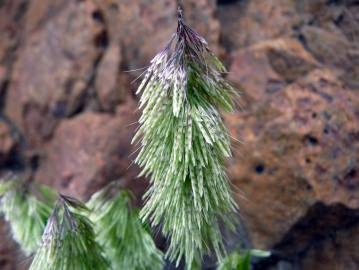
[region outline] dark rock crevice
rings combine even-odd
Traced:
[[[275,245],[272,250],[272,256],[266,259],[262,260],[255,264],[254,270],[261,270],[272,269],[281,262],[284,261],[292,265],[303,265],[305,259],[309,252],[315,250],[319,247],[328,244],[325,242],[330,242],[335,244],[336,240],[342,232],[351,231],[359,228],[359,209],[351,209],[341,204],[326,205],[322,203],[317,203],[308,209],[306,215],[296,222],[288,232],[284,236],[280,242]],[[348,241],[355,240],[358,236],[353,235],[354,239],[350,239],[350,234]],[[302,269],[310,269],[308,268],[299,268]]]
[[[239,2],[243,2],[247,0],[217,0],[217,5],[221,6],[222,5],[231,5],[235,4]]]

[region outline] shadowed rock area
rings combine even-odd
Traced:
[[[240,208],[243,228],[237,236],[228,236],[230,248],[245,245],[272,251],[272,256],[254,263],[253,268],[257,270],[359,270],[359,2],[355,0],[240,0],[234,1],[184,0],[185,16],[188,23],[206,38],[214,52],[219,55],[228,68],[227,78],[241,91],[242,97],[236,113],[224,115],[233,139],[233,159],[228,161],[228,170]],[[134,91],[140,82],[136,79],[152,58],[167,42],[176,27],[176,0],[2,0],[0,4],[0,175],[11,170],[28,176],[35,181],[51,185],[61,192],[84,199],[111,180],[119,179],[136,194],[139,203],[147,184],[145,179],[137,179],[138,168],[132,164],[138,146],[130,144],[139,114]],[[0,270],[27,269],[28,261],[10,239],[8,227],[0,220]],[[213,269],[214,262],[208,260],[206,269]]]

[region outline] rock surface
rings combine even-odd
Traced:
[[[11,153],[15,148],[17,144],[16,140],[12,134],[10,126],[4,121],[0,119],[0,164],[6,163],[6,162],[10,157]],[[2,167],[1,164],[0,167]]]
[[[135,102],[128,102],[127,106],[121,106],[115,115],[100,113],[87,112],[71,119],[62,121],[55,133],[53,139],[49,144],[45,146],[45,154],[35,177],[37,181],[53,186],[62,193],[84,199],[96,191],[110,181],[122,178],[124,182],[133,182],[138,172],[131,164],[129,156],[133,150],[130,144],[135,125],[131,125],[135,120],[135,116],[133,112],[136,108]]]
[[[18,246],[15,241],[11,239],[11,232],[9,227],[7,223],[0,217],[0,233],[1,237],[0,252],[1,256],[0,257],[0,269],[5,270],[28,270],[30,261],[21,253]]]
[[[222,26],[226,25],[222,39],[225,47],[230,52],[229,61],[231,65],[228,77],[234,84],[242,89],[242,106],[235,115],[227,115],[226,119],[233,137],[241,140],[244,144],[234,144],[235,158],[229,164],[230,177],[237,188],[242,215],[255,247],[273,250],[273,256],[262,264],[256,265],[255,269],[357,269],[359,265],[356,254],[357,244],[352,247],[349,240],[358,229],[359,197],[359,155],[359,113],[358,77],[357,72],[358,32],[352,29],[359,21],[353,17],[354,4],[342,1],[331,3],[324,1],[279,1],[278,8],[273,0],[262,5],[255,1],[249,1],[232,6],[238,11],[229,10],[229,6],[219,7]],[[235,18],[238,24],[247,26],[245,31],[240,31],[234,22],[228,22],[227,12],[234,14],[239,11],[244,12],[245,16]],[[350,226],[340,221],[340,211],[332,211],[339,204],[343,211],[351,211],[347,218],[351,222]],[[326,233],[322,235],[315,224],[320,218],[325,224],[333,222],[336,226],[327,228]],[[301,18],[289,15],[282,24],[282,19],[294,11],[302,14]],[[254,20],[250,9],[255,3],[257,7]],[[340,25],[344,20],[348,28],[345,32]],[[285,245],[287,237],[298,237]],[[319,215],[328,208],[331,215]],[[302,226],[300,232],[295,231],[296,226]],[[316,207],[323,204],[323,208]]]
[[[358,119],[359,97],[351,91],[343,87],[334,74],[327,70],[318,69],[311,72],[294,83],[282,87],[274,93],[269,94],[261,93],[262,101],[245,108],[243,113],[228,117],[228,121],[234,137],[239,137],[245,142],[235,150],[235,161],[230,166],[230,175],[236,185],[246,195],[246,199],[241,204],[242,213],[248,224],[255,245],[268,249],[282,237],[283,231],[287,231],[307,210],[312,204],[319,201],[329,205],[340,202],[351,208],[359,208],[359,180],[357,174],[359,143],[357,136],[359,131],[357,123]],[[248,65],[243,61],[242,66]],[[235,68],[240,71],[240,66]]]
[[[224,5],[219,7],[219,17],[222,24],[221,30],[223,42],[226,48],[232,51],[236,49],[252,45],[258,42],[274,38],[285,37],[289,37],[293,32],[293,28],[300,23],[301,18],[296,11],[295,5],[293,0],[268,0],[264,1],[258,0],[252,0],[250,1],[237,1],[232,5]]]
[[[94,40],[100,29],[90,15],[94,7],[87,2],[81,3],[69,2],[61,6],[52,19],[47,19],[49,10],[35,10],[37,5],[42,6],[44,1],[35,1],[30,3],[27,28],[29,28],[26,42],[19,50],[19,55],[14,65],[12,74],[11,83],[7,92],[5,112],[24,133],[28,140],[28,144],[32,147],[38,147],[51,136],[59,119],[73,114],[81,107],[93,70],[94,63],[99,56],[99,50],[94,46],[89,46]],[[39,27],[38,22],[33,22],[34,18],[45,20]]]
[[[115,111],[117,105],[121,100],[126,93],[126,89],[119,89],[119,85],[123,86],[120,80],[123,76],[120,71],[121,53],[119,45],[115,44],[109,46],[99,64],[96,78],[95,83],[95,87],[98,100],[102,110],[107,111]]]
[[[12,270],[14,269],[12,265],[14,260],[12,258],[15,247],[15,245],[9,238],[9,231],[7,226],[3,220],[0,220],[0,234],[5,237],[2,237],[2,242],[0,246],[0,255],[1,253],[0,265],[1,269],[8,270]]]
[[[272,249],[272,257],[254,264],[254,269],[323,270],[358,270],[359,187],[359,1],[351,0],[328,1],[324,0],[248,0],[244,1],[184,0],[186,21],[207,39],[211,47],[225,62],[229,70],[228,79],[243,92],[238,112],[224,116],[233,137],[244,143],[233,142],[234,158],[228,161],[228,169],[240,207],[247,238],[255,248]],[[118,178],[137,195],[139,205],[147,181],[135,179],[139,169],[131,164],[136,147],[129,144],[138,118],[137,104],[133,94],[142,70],[169,39],[176,26],[176,0],[81,0],[77,1],[55,0],[0,0],[0,172],[16,168],[24,168],[33,171],[35,180],[53,186],[61,192],[84,199],[107,182]],[[0,243],[0,269],[19,269],[19,254],[13,242]],[[233,236],[231,245],[241,241]]]

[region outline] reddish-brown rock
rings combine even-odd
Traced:
[[[0,234],[1,238],[0,247],[0,270],[25,270],[29,269],[29,265],[31,261],[23,254],[20,248],[15,241],[11,239],[11,231],[9,225],[0,217]]]
[[[346,84],[350,87],[355,89],[359,88],[359,43],[352,43],[348,40],[343,32],[335,31],[330,31],[317,27],[308,26],[302,28],[301,32],[305,41],[306,46],[316,59],[328,66],[334,68]]]
[[[18,44],[19,40],[18,40],[22,33],[23,28],[22,27],[24,20],[24,11],[26,10],[27,0],[5,0],[1,2],[0,13],[0,61],[3,63],[10,64],[13,57],[13,53]]]
[[[230,175],[238,189],[242,190],[247,200],[240,200],[241,212],[248,225],[255,247],[269,248],[282,238],[283,232],[288,230],[307,210],[315,202],[322,202],[328,204],[341,203],[351,208],[359,208],[359,190],[358,167],[359,135],[358,119],[359,97],[343,86],[334,73],[327,69],[317,69],[302,78],[297,79],[294,83],[282,86],[273,93],[251,92],[256,102],[239,114],[226,117],[234,137],[239,137],[245,143],[235,150],[235,157],[230,166]],[[232,67],[237,73],[248,63],[235,61]]]
[[[7,92],[6,105],[6,113],[24,133],[30,146],[40,146],[43,140],[50,137],[59,119],[72,114],[81,106],[93,69],[94,63],[99,56],[99,49],[93,43],[100,30],[98,23],[94,21],[91,14],[95,7],[87,1],[76,2],[70,1],[63,4],[55,16],[34,28],[27,36],[26,41],[18,52],[18,58],[14,66],[10,85]],[[30,8],[39,5],[44,1],[35,1],[30,3]],[[46,10],[46,14],[41,14],[46,18],[51,10]]]
[[[9,234],[9,229],[6,223],[1,219],[0,222],[0,233],[1,237],[0,252],[1,257],[0,258],[0,269],[7,270],[15,270],[16,268],[16,260],[14,257],[14,252],[16,248],[15,243],[9,239],[10,235]]]
[[[95,87],[97,95],[101,108],[106,111],[114,111],[121,98],[126,94],[126,90],[121,82],[121,77],[124,77],[120,72],[121,54],[120,47],[116,44],[114,44],[109,46],[101,60],[97,70],[97,74],[95,83]]]
[[[27,0],[5,0],[1,1],[0,8],[0,110],[2,110],[3,103],[4,103],[3,99],[6,93],[7,86],[10,80],[10,76],[12,65],[16,55],[16,50],[19,45],[21,39],[24,20],[24,15],[27,3],[26,4]]]
[[[60,192],[81,198],[87,197],[110,181],[115,180],[122,177],[124,182],[132,181],[137,175],[137,170],[133,164],[130,168],[131,162],[130,155],[133,148],[130,143],[134,130],[135,125],[133,123],[136,119],[134,102],[129,100],[125,106],[121,106],[115,115],[102,113],[97,113],[87,112],[68,120],[63,120],[57,129],[52,140],[45,148],[43,159],[36,175],[36,180],[40,182],[54,186]]]
[[[288,37],[292,35],[294,26],[298,24],[302,19],[297,12],[295,6],[295,1],[291,0],[268,0],[264,1],[260,0],[254,0],[250,1],[237,1],[238,3],[231,5],[224,5],[219,8],[219,16],[221,25],[222,41],[227,49],[232,50],[251,45],[261,41],[281,37]]]
[[[348,42],[341,32],[332,32],[324,30],[318,27],[307,26],[302,28],[302,33],[306,41],[306,44],[311,53],[320,61],[328,65],[335,65],[339,66],[344,64],[347,60],[351,45],[349,41]]]
[[[266,1],[256,0],[239,2],[232,5],[224,5],[219,7],[219,18],[221,26],[221,38],[222,42],[228,53],[239,48],[247,47],[263,41],[275,38],[292,37],[297,37],[300,41],[313,55],[318,61],[334,69],[349,88],[355,89],[359,88],[359,48],[358,44],[359,36],[357,15],[359,10],[357,5],[351,1],[337,1],[313,0],[296,1],[290,0],[268,0]]]
[[[253,106],[261,106],[265,96],[268,96],[278,91],[288,83],[294,81],[298,78],[306,74],[319,65],[315,60],[303,47],[296,39],[275,39],[258,43],[248,48],[239,50],[233,54],[233,58],[228,79],[235,83],[240,84],[243,88],[243,93],[246,99],[249,99],[248,105]]]

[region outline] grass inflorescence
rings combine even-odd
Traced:
[[[109,263],[104,257],[102,248],[95,240],[95,234],[90,220],[83,214],[89,211],[85,205],[73,198],[61,195],[48,221],[42,238],[42,242],[36,253],[29,270],[73,270],[86,269],[107,270],[111,269]]]
[[[119,189],[116,182],[95,193],[87,204],[91,211],[90,218],[93,222],[97,236],[96,239],[103,247],[105,255],[111,263],[113,269],[142,270],[161,270],[163,267],[163,255],[161,251],[157,249],[150,233],[144,224],[140,220],[138,214],[138,210],[131,206],[132,197],[131,193]]]
[[[10,177],[1,181],[0,182],[0,212],[4,217],[6,221],[10,224],[11,232],[14,239],[20,246],[26,255],[30,255],[36,251],[38,246],[41,241],[42,234],[46,224],[46,222],[51,213],[52,201],[43,201],[31,194],[26,185],[16,177]],[[39,186],[38,193],[41,193],[42,197],[50,197],[45,187]]]
[[[219,226],[223,222],[231,227],[235,222],[236,203],[233,199],[225,169],[225,159],[231,156],[230,139],[219,110],[231,112],[234,106],[232,98],[237,93],[223,77],[225,68],[215,55],[209,50],[207,43],[198,33],[185,24],[180,11],[177,30],[165,48],[154,57],[136,94],[141,94],[140,103],[142,115],[139,121],[140,126],[133,140],[140,139],[141,149],[135,161],[142,167],[141,175],[150,176],[151,185],[145,196],[146,203],[141,211],[142,219],[150,221],[154,226],[161,224],[163,234],[170,239],[167,257],[178,264],[183,256],[188,267],[196,260],[200,259],[204,253],[214,252],[220,258],[225,254],[225,250]]]

